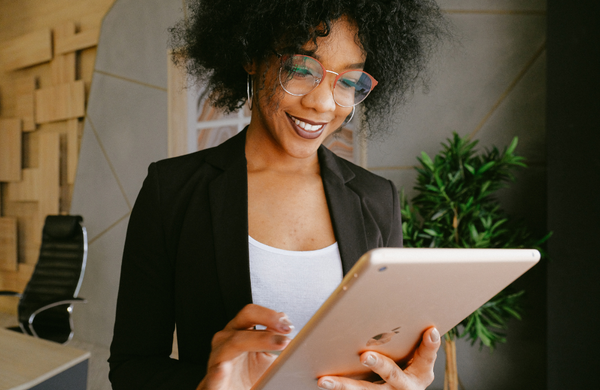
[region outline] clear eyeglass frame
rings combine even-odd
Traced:
[[[325,79],[326,73],[331,73],[337,76],[336,77],[333,83],[333,88],[332,92],[333,98],[336,104],[342,107],[353,107],[363,102],[378,83],[370,74],[360,69],[350,69],[340,73],[330,70],[325,69],[321,62],[315,58],[310,56],[298,54],[290,55],[282,55],[278,53],[274,53],[279,57],[280,61],[279,75],[278,76],[279,82],[283,90],[287,93],[293,96],[304,96],[308,94],[318,87]],[[319,64],[322,70],[322,77],[316,77],[317,83],[315,83],[309,91],[301,93],[295,93],[288,90],[285,85],[282,79],[282,73],[284,68],[285,62],[293,57],[305,57]],[[340,104],[336,98],[336,94],[335,92],[340,78],[351,72],[359,72],[367,76],[371,83],[370,89],[360,100],[349,105],[345,104]]]

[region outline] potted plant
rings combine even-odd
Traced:
[[[510,218],[493,195],[500,189],[508,186],[508,182],[516,180],[513,174],[515,169],[525,167],[524,158],[513,154],[519,140],[515,137],[509,146],[501,152],[495,147],[482,153],[476,153],[475,148],[477,141],[470,141],[468,137],[462,138],[456,132],[446,143],[442,143],[443,148],[432,160],[424,151],[418,159],[422,166],[415,169],[419,172],[415,189],[418,193],[410,206],[402,192],[401,199],[404,241],[404,247],[475,248],[538,248],[551,234],[537,240],[522,222]],[[522,308],[521,302],[524,291],[517,291],[510,285],[473,313],[445,335],[444,344],[446,355],[446,370],[444,389],[458,390],[458,378],[456,366],[456,338],[466,337],[474,344],[479,342],[481,348],[488,347],[492,352],[497,342],[506,342],[505,331],[511,318],[521,319]]]

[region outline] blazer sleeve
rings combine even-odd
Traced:
[[[110,349],[110,370],[109,377],[114,390],[155,389],[195,389],[203,378],[206,368],[169,358],[172,348],[175,319],[174,286],[174,260],[169,258],[166,242],[164,223],[161,212],[160,186],[156,164],[152,164],[133,208],[129,222],[122,263],[113,340]]]

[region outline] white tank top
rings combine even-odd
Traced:
[[[266,307],[279,312],[285,312],[295,327],[289,337],[294,337],[341,282],[343,275],[341,260],[337,242],[323,249],[311,251],[292,251],[275,248],[261,243],[249,236],[249,255],[252,297],[253,303]]]

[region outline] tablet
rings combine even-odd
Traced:
[[[367,252],[346,275],[338,287],[256,383],[252,390],[301,390],[317,388],[317,378],[326,375],[357,377],[370,371],[359,362],[359,355],[368,350],[377,351],[399,362],[407,360],[418,345],[425,329],[434,325],[443,335],[538,262],[540,255],[537,250],[521,249],[461,249],[381,248]]]

